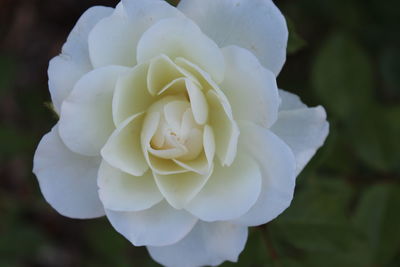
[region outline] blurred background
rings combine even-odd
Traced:
[[[400,5],[398,0],[350,0],[342,1],[320,0],[276,0],[275,2],[287,18],[290,30],[290,37],[287,62],[278,79],[280,87],[297,94],[310,106],[322,105],[326,108],[331,126],[330,134],[325,144],[298,178],[295,197],[291,206],[279,218],[264,226],[251,229],[248,243],[237,264],[226,263],[222,266],[244,266],[248,267],[269,266],[285,267],[307,266],[316,267],[343,266],[400,267],[400,33]],[[31,172],[33,153],[42,135],[50,130],[57,120],[48,107],[50,99],[47,86],[47,68],[49,59],[58,54],[69,32],[81,14],[89,7],[95,5],[116,6],[117,0],[0,0],[0,266],[159,266],[150,259],[145,248],[135,248],[114,230],[105,219],[79,221],[66,218],[56,213],[45,201],[40,192],[37,181]]]

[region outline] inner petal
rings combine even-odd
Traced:
[[[191,103],[185,98],[177,98],[170,96],[166,96],[149,108],[150,111],[155,111],[159,114],[158,123],[154,122],[151,132],[147,129],[146,140],[141,140],[149,145],[145,145],[148,152],[155,157],[162,159],[176,159],[181,162],[195,160],[203,151],[203,126],[199,125],[196,121],[191,107]],[[180,164],[181,168],[185,166],[184,164]],[[175,164],[177,163],[172,161],[171,163]]]
[[[169,85],[170,82],[185,76],[178,66],[170,59],[165,55],[160,55],[150,61],[150,64],[147,79],[148,90],[153,96],[157,94],[162,90]]]
[[[164,108],[164,114],[166,122],[171,128],[171,130],[175,132],[175,133],[180,132],[180,127],[183,116],[186,111],[190,106],[188,102],[186,101],[175,101],[168,103]]]

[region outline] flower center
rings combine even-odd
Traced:
[[[166,159],[191,160],[197,158],[203,149],[203,127],[195,122],[190,103],[186,97],[178,97],[166,97],[154,104],[150,109],[157,110],[160,114],[160,119],[155,133],[151,140],[149,152],[155,156]]]

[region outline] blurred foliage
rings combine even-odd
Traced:
[[[322,104],[327,110],[331,131],[326,143],[298,178],[296,193],[292,204],[281,216],[266,225],[250,229],[248,243],[237,264],[226,263],[222,266],[262,267],[267,266],[288,267],[339,266],[350,267],[379,266],[400,267],[400,46],[398,1],[360,0],[335,1],[327,0],[275,0],[287,18],[290,31],[287,62],[278,80],[280,87],[297,94],[310,106]],[[0,248],[0,266],[159,266],[149,258],[145,248],[134,248],[103,219],[82,222],[62,217],[49,207],[41,195],[35,178],[31,173],[33,152],[42,135],[48,131],[57,119],[49,109],[46,71],[49,59],[58,53],[68,33],[81,13],[94,4],[114,6],[117,0],[80,1],[76,0],[1,0],[0,5]],[[179,1],[169,1],[175,5]]]

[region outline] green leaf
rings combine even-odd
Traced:
[[[400,144],[399,140],[400,132],[400,108],[398,107],[390,108],[377,105],[371,105],[369,110],[365,112],[363,116],[360,116],[358,120],[354,121],[346,130],[347,138],[355,148],[355,152],[368,167],[379,171],[394,172],[400,172],[400,166],[399,162],[400,154]]]
[[[287,51],[289,54],[293,54],[299,51],[304,48],[307,44],[305,40],[300,36],[296,30],[296,29],[293,22],[288,18],[286,18],[288,26],[289,33],[289,37]]]
[[[1,54],[0,55],[0,96],[7,93],[11,90],[11,85],[14,80],[15,74],[15,63],[14,59],[8,56]]]
[[[273,227],[271,231],[275,232],[282,244],[280,251],[281,254],[287,254],[291,251],[284,246],[284,242],[289,244],[299,251],[293,256],[309,263],[304,266],[310,266],[313,260],[307,259],[316,255],[331,255],[331,257],[335,257],[337,262],[345,263],[347,258],[358,262],[359,260],[355,253],[350,254],[359,243],[359,237],[354,228],[347,214],[349,204],[352,194],[352,188],[342,180],[337,178],[315,179],[315,178],[307,183],[296,193],[295,198],[291,206],[277,219],[271,225]]]
[[[338,33],[332,35],[323,45],[317,56],[312,69],[312,79],[313,87],[317,96],[321,99],[322,103],[328,110],[328,114],[332,115],[348,122],[356,113],[361,113],[368,108],[372,100],[372,92],[374,87],[371,62],[369,58],[361,46],[352,38],[353,37]]]
[[[27,133],[13,127],[9,127],[0,125],[0,140],[6,140],[6,142],[3,142],[0,152],[0,160],[4,159],[8,159],[16,155],[30,151],[34,143],[32,136]]]
[[[389,99],[394,97],[398,99],[400,98],[400,52],[397,46],[392,45],[392,46],[388,45],[383,48],[381,52],[379,65],[381,73],[383,80],[383,87],[385,90],[384,92]]]
[[[20,221],[16,221],[16,222],[3,228],[0,240],[0,259],[9,260],[19,260],[22,262],[25,260],[33,258],[45,244],[45,238],[43,234],[40,229],[28,224],[25,224]]]
[[[399,229],[400,223],[400,215],[399,211],[400,203],[400,186],[391,184],[383,184],[379,185],[374,185],[366,190],[359,203],[354,219],[354,224],[363,232],[368,244],[368,251],[365,252],[366,256],[372,257],[375,264],[386,264],[391,262],[400,250],[400,233]]]

